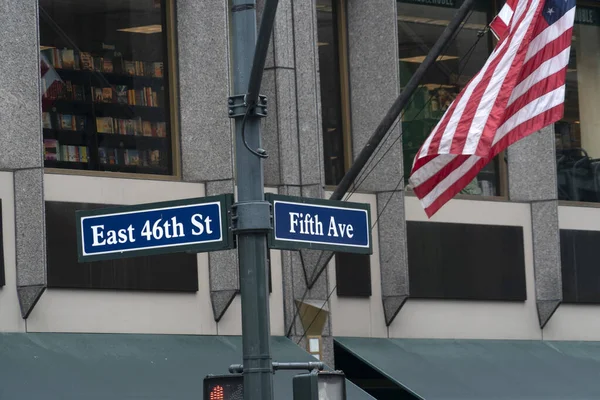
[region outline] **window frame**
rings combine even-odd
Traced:
[[[508,190],[508,168],[507,153],[505,149],[496,156],[498,160],[497,177],[499,186],[498,189],[499,194],[494,196],[489,196],[466,194],[458,194],[453,197],[453,199],[464,200],[487,201],[510,201]],[[491,0],[492,6],[493,14],[497,14],[500,10],[500,5],[499,0]],[[488,32],[490,44],[494,47],[497,45],[498,40],[490,33]],[[411,197],[416,197],[416,194],[412,191],[405,191],[405,195]]]
[[[600,202],[585,201],[577,200],[564,200],[558,199],[558,206],[573,207],[598,208],[600,208]],[[581,6],[586,7],[592,7],[598,9],[600,12],[600,7],[599,3],[595,0],[576,0],[576,8]],[[556,123],[552,124],[553,129],[554,131]],[[558,185],[558,174],[556,183],[558,187]],[[556,161],[554,166],[558,166]],[[579,102],[577,106],[579,109]],[[577,22],[574,23],[577,24]]]
[[[343,133],[344,155],[344,161],[345,173],[349,170],[354,160],[352,137],[352,121],[350,95],[351,87],[348,59],[348,35],[347,12],[347,0],[332,0],[335,4],[337,13],[338,35],[338,49],[340,80],[341,94],[342,127]],[[506,159],[506,151],[502,151],[498,156],[498,170],[497,168],[499,186],[498,190],[500,194],[495,196],[484,196],[461,194],[455,196],[456,199],[462,199],[486,201],[509,201],[508,186],[508,167]],[[494,12],[499,12],[499,0],[492,0],[492,4]],[[325,185],[326,190],[335,190],[336,185]],[[414,191],[405,191],[408,196],[415,197]],[[498,40],[492,38],[494,46]]]
[[[347,5],[347,0],[331,0],[335,3],[338,19],[337,23],[338,29],[338,53],[340,77],[340,97],[342,117],[342,126],[344,154],[344,173],[347,173],[353,162],[352,129],[351,131],[352,122],[351,115],[350,92],[350,81],[348,47]]]
[[[337,51],[338,63],[337,68],[339,73],[341,124],[344,161],[343,166],[345,175],[351,166],[354,158],[353,153],[352,126],[350,92],[351,88],[348,58],[348,35],[347,12],[347,0],[331,0],[333,9],[337,12],[335,12],[337,31]],[[334,190],[337,185],[324,184],[324,188]],[[324,145],[322,148],[323,168],[326,168],[325,161]]]
[[[82,170],[73,169],[44,167],[44,174],[70,175],[98,177],[170,181],[182,181],[180,137],[180,130],[179,89],[177,75],[178,77],[177,43],[175,11],[175,0],[164,0],[164,11],[161,12],[162,22],[165,26],[166,59],[164,63],[165,69],[165,77],[168,81],[168,89],[165,93],[166,102],[169,108],[169,113],[171,141],[171,152],[170,157],[172,174],[167,175],[106,171]],[[37,80],[41,83],[41,77],[38,70]],[[42,137],[42,129],[40,126],[40,134]],[[42,112],[40,103],[40,117]]]

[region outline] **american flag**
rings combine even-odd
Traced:
[[[561,119],[564,112],[565,84],[575,13],[575,0],[508,0],[490,27],[500,40],[484,66],[463,89],[446,112],[416,155],[409,181],[429,218],[474,179],[482,168],[499,153],[515,142]]]

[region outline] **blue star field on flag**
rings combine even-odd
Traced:
[[[546,0],[544,7],[543,14],[545,19],[549,25],[553,24],[563,17],[565,13],[575,6],[576,0]]]

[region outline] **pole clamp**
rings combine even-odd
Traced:
[[[253,232],[266,232],[272,230],[272,219],[271,204],[266,201],[253,201],[249,202],[238,202],[231,206],[232,216],[232,230],[235,234]]]
[[[228,99],[229,118],[239,118],[245,116],[246,112],[248,108],[248,104],[246,100],[246,94],[242,95],[238,95],[230,96]],[[257,103],[250,110],[248,116],[251,117],[258,117],[262,118],[267,116],[267,97],[263,95],[259,95]]]

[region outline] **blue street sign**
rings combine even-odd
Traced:
[[[77,211],[78,246],[80,262],[155,254],[161,254],[177,252],[203,252],[228,249],[234,247],[229,224],[228,212],[233,200],[232,194],[209,197],[140,205],[108,208],[89,211]]]
[[[270,248],[287,249],[298,249],[302,248],[328,250],[351,253],[372,254],[372,247],[369,204],[364,204],[266,194],[266,199],[272,203],[273,209],[273,230],[270,235],[269,244]]]

